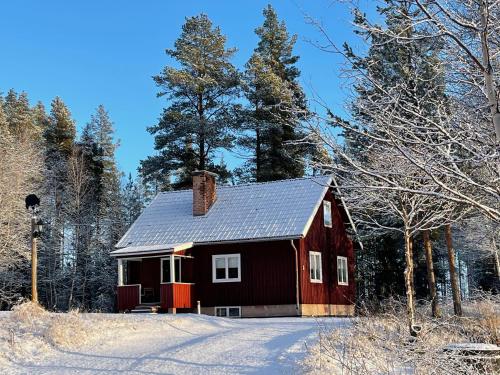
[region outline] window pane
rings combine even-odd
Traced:
[[[216,258],[215,261],[216,273],[215,278],[218,279],[225,279],[226,277],[226,271],[225,266],[226,262],[225,258]]]
[[[314,272],[315,267],[314,265],[315,259],[313,254],[310,254],[309,260],[310,264],[310,277],[312,281],[315,277],[315,270]]]
[[[332,226],[332,219],[331,206],[331,202],[327,201],[324,201],[323,204],[324,224],[325,226],[330,227]]]
[[[316,255],[316,278],[317,280],[321,280],[321,257],[320,255]]]
[[[180,282],[181,280],[181,259],[177,257],[174,257],[175,276],[175,282]]]
[[[228,308],[229,312],[228,316],[231,317],[239,317],[240,315],[239,308]]]
[[[239,278],[238,277],[238,268],[228,268],[228,278],[233,279]]]
[[[216,279],[225,279],[226,277],[225,272],[225,268],[217,268],[216,271]]]
[[[237,268],[238,266],[238,257],[229,257],[228,260],[228,267],[231,268]]]
[[[171,282],[170,277],[170,259],[166,259],[162,260],[162,282]]]
[[[227,309],[225,308],[216,308],[216,315],[220,317],[226,317],[227,315]]]
[[[215,262],[216,266],[216,268],[225,268],[225,258],[216,258]]]

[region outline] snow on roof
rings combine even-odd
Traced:
[[[121,248],[192,242],[199,244],[226,242],[249,241],[263,239],[282,239],[299,238],[305,236],[316,212],[332,180],[328,175],[318,177],[302,178],[263,183],[256,183],[231,186],[221,186],[217,188],[217,200],[205,216],[193,216],[192,205],[192,189],[159,193],[115,246]]]
[[[132,246],[121,248],[111,252],[111,256],[139,255],[146,253],[148,254],[155,253],[174,252],[187,249],[193,246],[193,242],[189,242],[185,243],[165,244],[154,245],[138,246]]]

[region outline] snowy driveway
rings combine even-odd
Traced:
[[[193,315],[179,315],[175,317],[162,315],[150,316],[122,316],[120,318],[130,319],[131,324],[125,328],[115,330],[101,338],[98,344],[71,351],[58,350],[46,358],[28,363],[19,363],[11,370],[18,374],[187,374],[287,374],[300,373],[298,362],[303,358],[307,349],[317,338],[319,329],[338,323],[338,319],[291,318],[237,319],[233,320]]]

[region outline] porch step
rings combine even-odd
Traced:
[[[136,305],[135,309],[131,310],[131,313],[149,313],[156,314],[160,308],[161,307],[155,304],[142,304],[137,306]]]

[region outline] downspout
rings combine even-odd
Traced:
[[[299,258],[298,251],[294,243],[294,240],[290,240],[292,248],[294,249],[295,255],[295,269],[296,289],[296,311],[298,316],[302,315],[301,314],[300,309],[300,299],[299,278]]]

